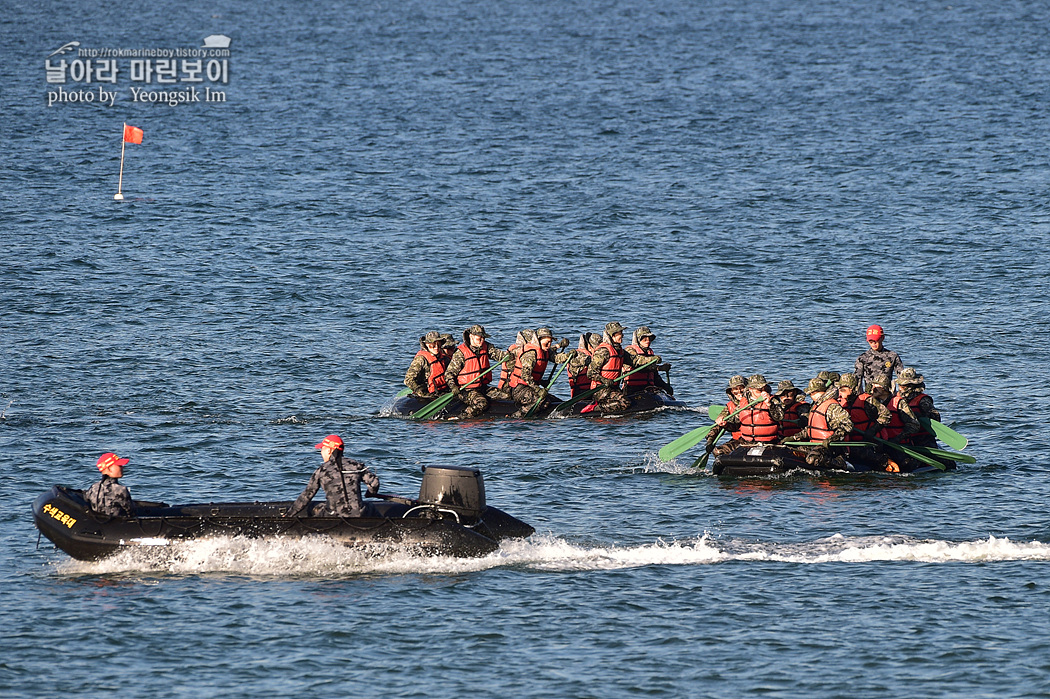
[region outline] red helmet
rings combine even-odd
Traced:
[[[109,452],[100,456],[96,463],[96,466],[100,472],[112,466],[121,466],[125,465],[129,462],[129,458],[120,458],[115,453]]]
[[[867,328],[866,333],[866,337],[868,341],[874,341],[881,340],[884,336],[884,332],[881,326],[874,324]]]
[[[333,434],[324,438],[321,443],[316,445],[315,449],[327,448],[339,450],[342,450],[344,445],[342,439],[337,435]]]

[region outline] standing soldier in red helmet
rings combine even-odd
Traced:
[[[891,380],[903,367],[902,360],[897,353],[883,347],[884,332],[881,326],[873,324],[866,329],[866,338],[870,349],[858,357],[855,364],[855,373],[865,390],[870,392],[871,385],[869,381],[880,376],[888,376]]]
[[[324,489],[326,501],[324,516],[355,517],[366,516],[369,512],[367,504],[363,502],[360,487],[363,481],[368,487],[367,495],[374,496],[378,491],[381,482],[362,462],[343,458],[344,444],[340,436],[333,434],[324,438],[315,448],[320,451],[323,462],[314,472],[306,488],[289,509],[284,516],[311,516],[310,502],[319,489]]]

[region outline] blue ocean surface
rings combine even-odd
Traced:
[[[791,0],[279,3],[8,3],[0,21],[0,231],[0,629],[0,695],[15,697],[902,697],[1050,697],[1050,392],[1048,388],[1050,184],[1050,9],[1035,2]],[[87,488],[103,451],[131,458],[123,480],[137,498],[182,502],[294,499],[319,461],[312,445],[331,432],[381,477],[384,491],[413,496],[426,463],[479,467],[490,503],[536,526],[537,534],[478,559],[366,554],[328,542],[224,538],[136,549],[96,563],[75,561],[37,536],[29,506],[54,483]],[[976,462],[949,473],[724,480],[692,470],[695,451],[663,464],[657,449],[703,423],[734,373],[802,383],[822,370],[850,371],[872,322],[886,328],[886,345],[922,374],[946,424],[968,437]],[[521,329],[546,325],[572,340],[611,321],[651,327],[683,408],[634,417],[414,423],[389,412],[421,334],[483,325],[500,347]],[[56,101],[46,66],[76,59],[59,48],[197,48],[212,34],[230,37],[227,82],[204,80],[225,102],[133,101],[133,91],[185,90],[186,83],[134,81],[128,56],[115,82],[67,80],[64,90],[117,91],[116,103]],[[143,128],[144,142],[125,147],[121,202],[116,201],[122,123]]]

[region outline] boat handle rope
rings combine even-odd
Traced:
[[[447,509],[427,504],[415,506],[406,511],[402,518],[408,518],[411,513],[417,510],[431,509],[438,512],[442,512],[451,514],[454,517],[457,524],[461,524],[459,514],[452,510]]]

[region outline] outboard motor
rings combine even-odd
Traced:
[[[450,466],[424,466],[420,491],[419,502],[450,510],[469,520],[479,519],[486,508],[484,483],[480,470],[474,468]]]

